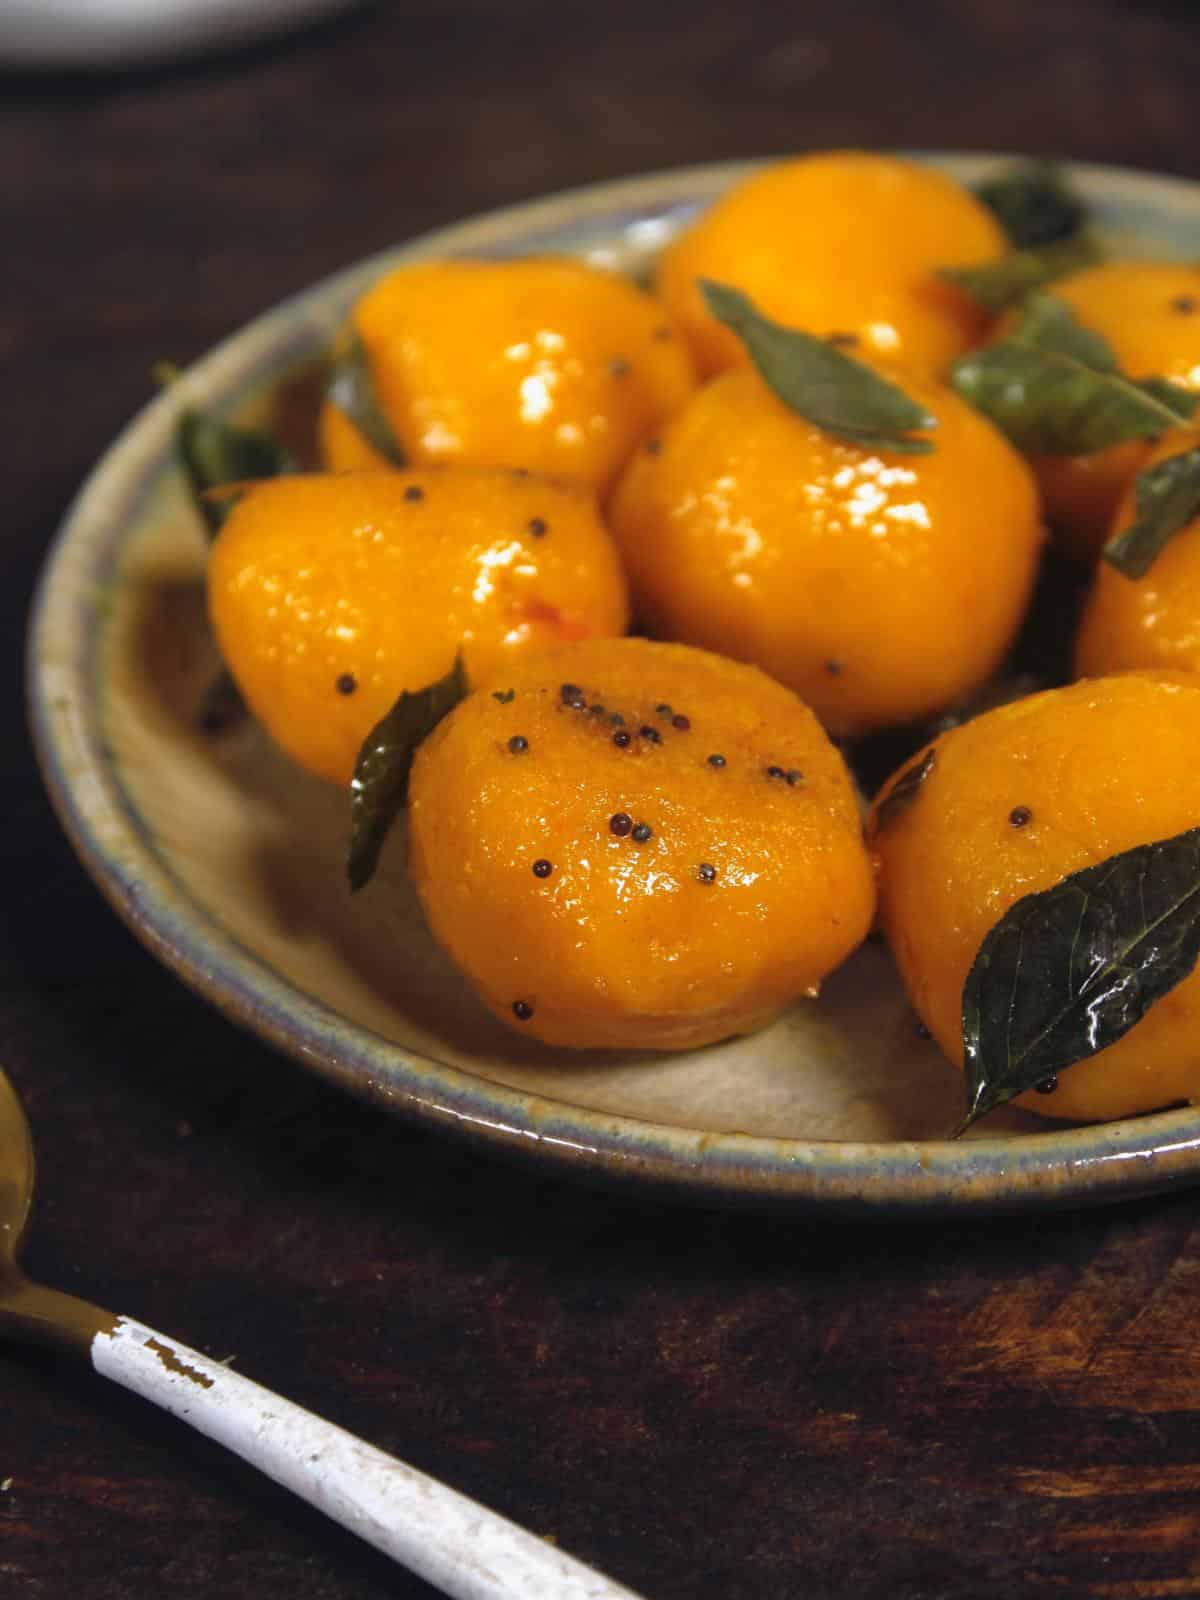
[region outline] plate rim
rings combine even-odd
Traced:
[[[1129,1197],[1200,1178],[1200,1110],[1190,1107],[1088,1126],[1049,1125],[1035,1133],[964,1141],[851,1141],[777,1138],[736,1132],[715,1133],[600,1111],[516,1089],[401,1046],[301,990],[231,935],[159,857],[105,750],[102,721],[103,675],[96,669],[105,625],[95,606],[94,589],[123,546],[108,506],[125,503],[169,467],[166,451],[181,395],[199,404],[230,405],[262,384],[252,376],[263,364],[285,369],[287,349],[327,341],[361,286],[401,259],[437,254],[480,253],[624,212],[684,210],[765,163],[760,159],[688,166],[556,192],[430,231],[348,265],[253,317],[187,368],[176,392],[157,395],[121,429],[81,484],[48,550],[35,591],[26,643],[26,695],[33,748],[52,806],[76,854],[109,904],[155,958],[234,1023],[325,1079],[409,1121],[456,1134],[488,1150],[593,1183],[628,1186],[676,1200],[759,1210],[812,1211],[864,1219],[1043,1209]],[[1136,188],[1142,204],[1149,184],[1161,193],[1155,204],[1191,210],[1200,236],[1200,182],[1126,167],[1062,161],[1076,182],[1120,199]],[[908,151],[969,181],[1013,154]]]

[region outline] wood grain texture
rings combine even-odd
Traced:
[[[593,9],[531,0],[449,0],[439,5],[375,5],[278,45],[168,73],[0,81],[0,347],[9,490],[0,560],[0,731],[8,749],[0,949],[0,1050],[35,1118],[43,1184],[28,1264],[43,1279],[159,1325],[526,1524],[656,1600],[839,1600],[848,1595],[976,1600],[1200,1594],[1200,1241],[1193,1195],[1034,1221],[875,1231],[670,1211],[505,1169],[350,1104],[241,1037],[159,970],[110,916],[57,832],[27,753],[19,688],[23,618],[38,562],[74,487],[116,429],[147,398],[154,360],[187,361],[255,312],[346,261],[457,216],[572,184],[676,164],[838,142],[1038,150],[1200,175],[1193,128],[1200,39],[1189,4],[1081,0],[711,5],[615,0]],[[226,1597],[230,1600],[411,1600],[430,1592],[210,1446],[68,1363],[8,1347],[0,1355],[0,1595],[32,1600]]]

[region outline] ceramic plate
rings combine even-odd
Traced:
[[[34,736],[50,793],[77,851],[116,910],[159,958],[230,1017],[315,1071],[390,1111],[581,1178],[644,1187],[701,1202],[867,1215],[1039,1207],[1143,1192],[1200,1176],[1200,1111],[1179,1110],[1097,1127],[1062,1127],[1007,1109],[959,1144],[942,1139],[961,1106],[961,1080],[917,1030],[884,950],[868,943],[824,988],[765,1032],[685,1055],[567,1054],[518,1037],[489,1016],[431,942],[404,874],[402,839],[392,840],[383,872],[355,898],[343,890],[345,796],[293,769],[252,724],[206,734],[196,714],[217,663],[203,617],[204,540],[173,456],[173,431],[181,402],[302,431],[312,420],[318,360],[355,297],[384,269],[403,259],[564,251],[632,271],[747,167],[724,165],[617,183],[528,204],[445,230],[351,269],[264,316],[214,351],[126,428],[85,485],[48,560],[29,638]],[[1144,252],[1200,257],[1200,185],[1083,167],[1073,174],[1107,236]],[[967,182],[998,166],[997,158],[951,157],[939,163]]]
[[[240,45],[307,24],[352,4],[355,0],[225,0],[99,0],[0,0],[0,61],[16,69],[123,69],[172,61]]]

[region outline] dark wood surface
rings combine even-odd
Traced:
[[[257,311],[344,262],[455,217],[571,184],[700,160],[846,142],[1049,151],[1199,176],[1200,35],[1188,0],[973,0],[973,4],[628,0],[587,7],[533,0],[447,0],[370,7],[276,45],[182,69],[106,78],[0,79],[0,342],[5,470],[0,627],[5,816],[0,924],[0,1049],[35,1121],[43,1185],[28,1261],[38,1276],[169,1330],[497,1507],[657,1600],[1200,1595],[1200,1249],[1193,1193],[1031,1221],[872,1229],[675,1211],[510,1170],[349,1103],[237,1033],[155,966],[105,909],[54,826],[27,749],[20,692],[24,611],[48,539],[87,467],[145,397],[154,360],[187,361]],[[122,1600],[161,1596],[317,1600],[426,1596],[430,1591],[179,1426],[62,1359],[0,1348],[0,1598]]]

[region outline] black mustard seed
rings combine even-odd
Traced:
[[[352,673],[344,672],[337,677],[335,687],[339,694],[348,696],[357,690],[357,680]]]
[[[633,826],[632,818],[628,814],[621,812],[613,815],[609,821],[609,829],[616,837],[626,837],[632,832]]]
[[[649,840],[652,836],[652,830],[650,826],[644,822],[636,824],[632,829],[631,836],[633,840],[640,843]]]
[[[553,865],[547,858],[540,858],[535,860],[532,866],[532,871],[534,875],[540,879],[544,879],[550,876],[553,871]]]

